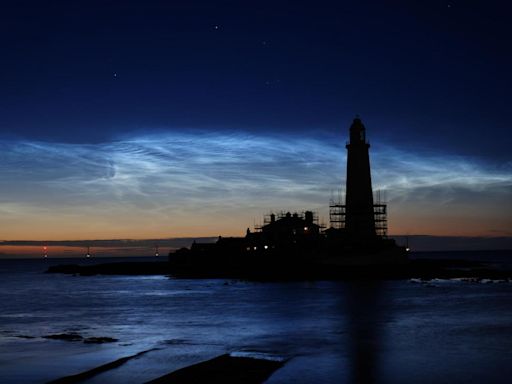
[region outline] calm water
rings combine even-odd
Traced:
[[[86,370],[105,363],[149,349],[155,350],[92,379],[86,383],[141,383],[176,369],[228,352],[290,359],[286,366],[271,377],[268,383],[455,383],[511,383],[512,372],[512,283],[477,283],[441,280],[425,284],[408,281],[343,283],[339,282],[257,283],[226,280],[176,280],[163,277],[139,277],[107,276],[77,277],[42,273],[49,265],[63,260],[1,260],[0,265],[0,383],[39,383]],[[75,331],[85,337],[104,336],[118,338],[118,342],[102,345],[45,339],[41,336]]]

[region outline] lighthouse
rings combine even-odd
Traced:
[[[348,152],[347,157],[346,193],[345,210],[345,231],[349,238],[357,242],[374,240],[376,236],[376,228],[373,195],[371,177],[369,154],[370,145],[366,139],[366,129],[359,117],[354,119],[350,129],[350,138],[349,142],[346,146]]]

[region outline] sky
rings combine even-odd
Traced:
[[[361,116],[369,138],[373,186],[389,204],[389,233],[397,235],[474,236],[495,237],[512,236],[512,84],[511,5],[503,1],[101,1],[19,1],[3,4],[0,17],[0,240],[156,239],[161,238],[242,235],[271,211],[316,210],[327,225],[329,200],[344,192],[347,131],[355,115]]]

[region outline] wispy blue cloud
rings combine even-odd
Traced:
[[[130,237],[148,236],[154,230],[154,237],[182,229],[196,235],[240,229],[253,224],[252,219],[271,209],[316,209],[326,219],[328,201],[344,184],[346,154],[342,138],[268,135],[264,136],[245,133],[171,133],[127,138],[115,142],[91,145],[13,141],[0,141],[0,188],[0,220],[6,229],[11,222],[12,230],[2,237],[13,237],[15,231],[45,225],[42,218],[66,235],[72,230],[87,233],[95,231],[111,231],[103,236],[112,238],[116,234],[131,233]],[[412,210],[437,212],[451,207],[458,212],[463,209],[480,211],[478,204],[497,216],[506,208],[511,214],[512,188],[512,163],[487,164],[480,159],[434,153],[415,153],[384,144],[376,144],[371,150],[371,156],[375,189],[383,189],[393,207],[394,220],[400,220],[403,215],[414,215]],[[504,226],[502,218],[495,226]]]

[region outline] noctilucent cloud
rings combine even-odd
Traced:
[[[343,194],[348,127],[358,113],[368,130],[374,187],[389,204],[389,233],[467,236],[512,236],[511,86],[512,72],[510,6],[501,2],[425,2],[395,1],[392,5],[377,1],[258,2],[250,6],[244,2],[196,1],[125,1],[22,1],[3,6],[0,16],[1,61],[0,69],[0,239],[29,239],[33,240],[241,235],[271,210],[317,210],[327,225],[329,200]]]
[[[156,134],[100,144],[72,144],[19,141],[3,143],[1,221],[7,238],[17,238],[27,228],[32,228],[32,236],[40,239],[83,238],[97,238],[106,232],[112,237],[164,237],[193,235],[240,234],[269,210],[289,210],[314,209],[326,220],[329,199],[336,199],[343,190],[346,157],[343,136],[321,136],[260,135],[208,131],[209,132]],[[372,147],[374,186],[390,204],[390,232],[395,233],[418,233],[464,235],[506,235],[510,218],[503,207],[508,207],[512,199],[511,165],[500,168],[473,158],[435,153],[415,153],[381,142]]]

